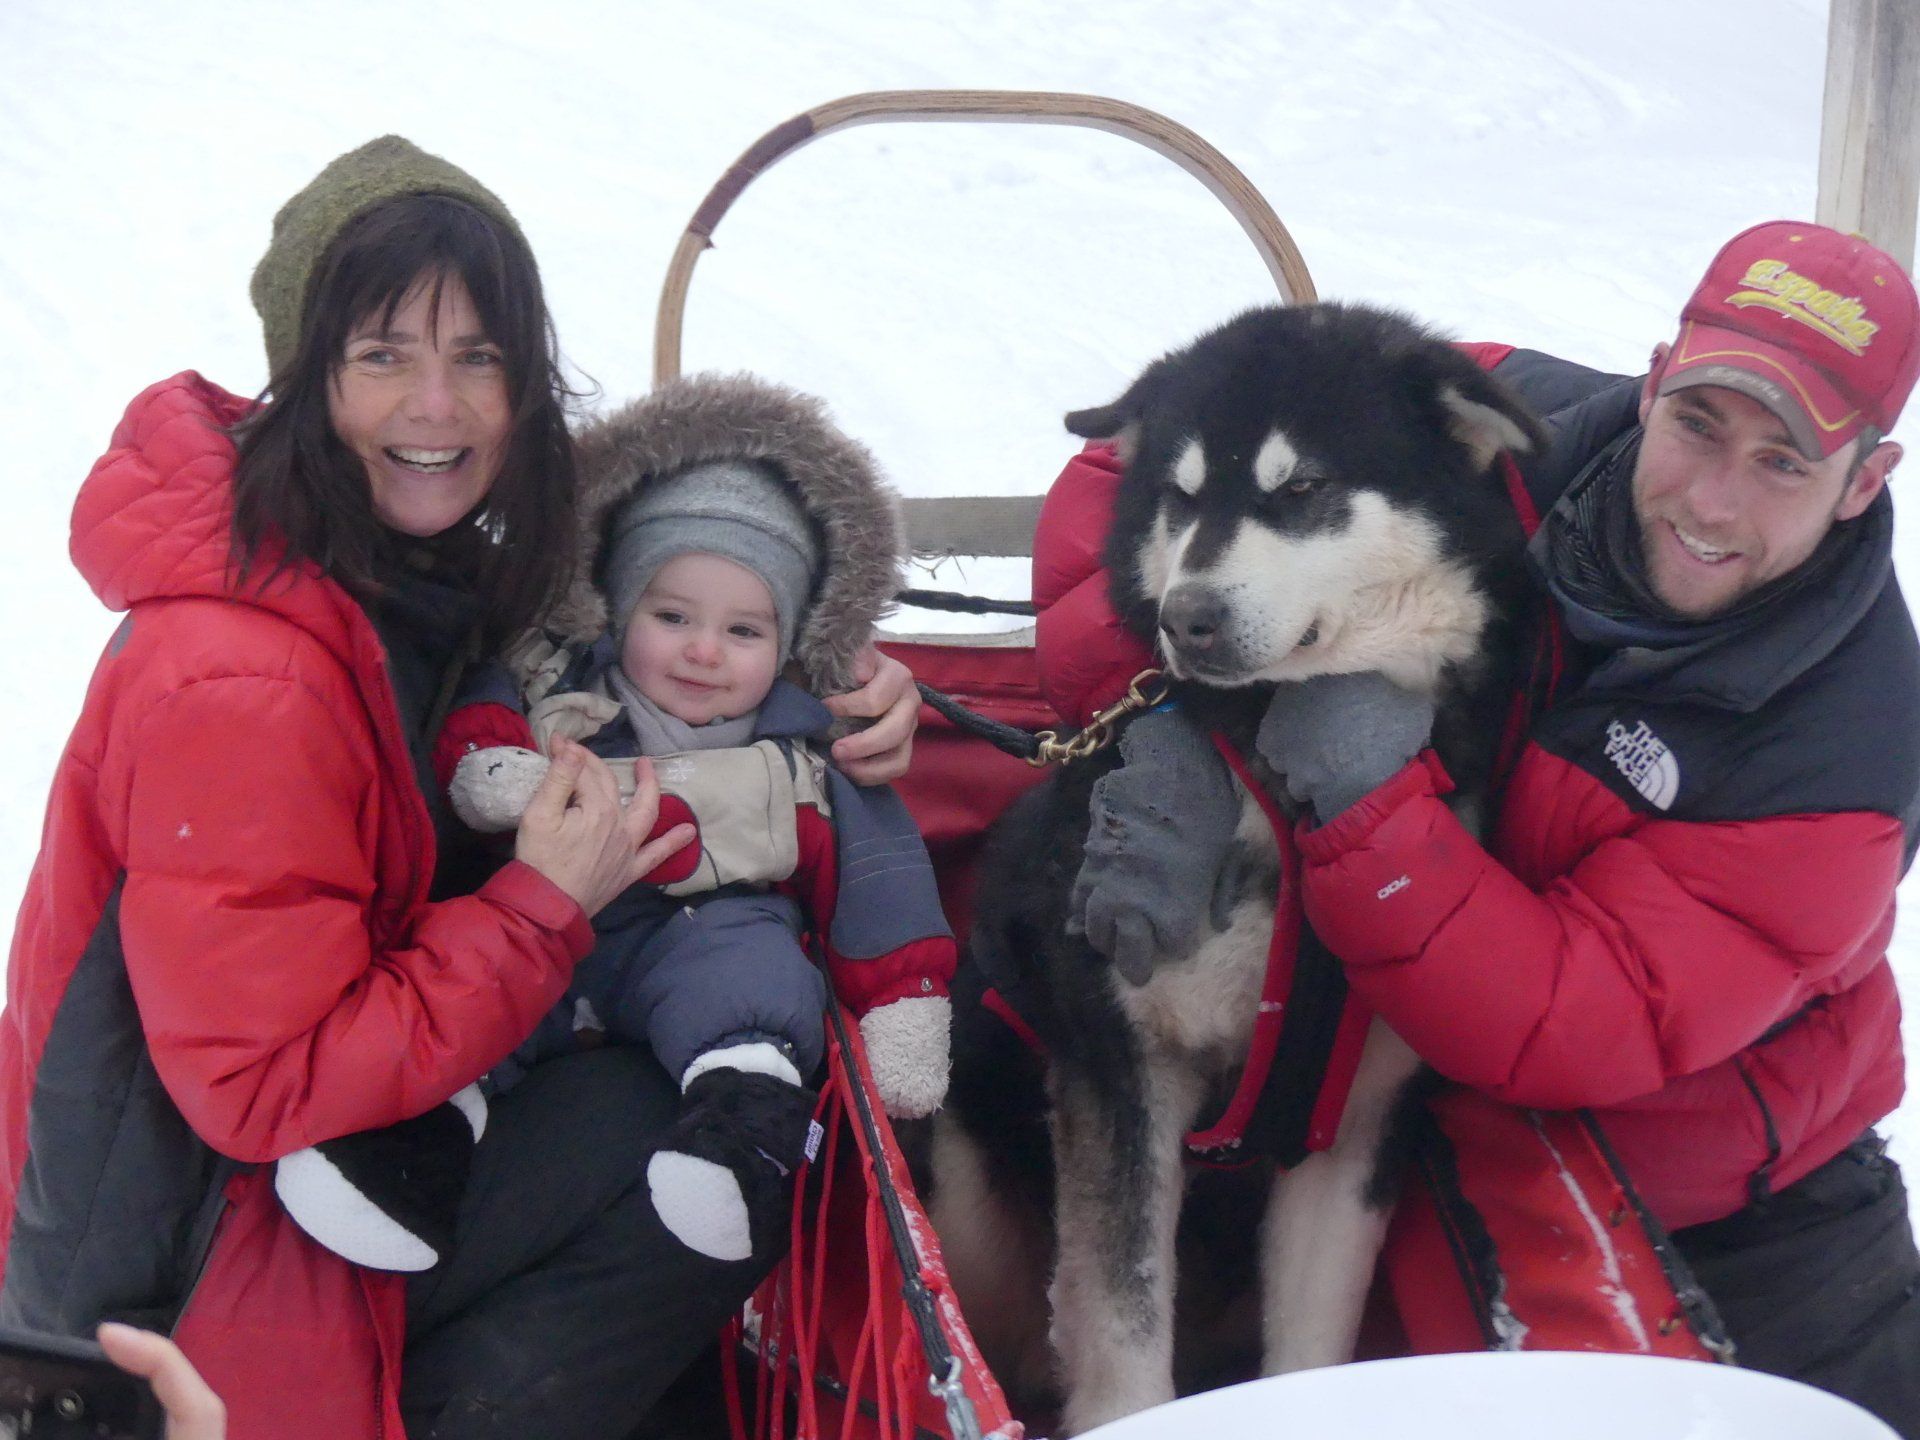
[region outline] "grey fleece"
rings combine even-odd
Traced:
[[[1278,686],[1255,739],[1258,753],[1283,776],[1288,792],[1296,800],[1311,804],[1319,824],[1326,824],[1400,770],[1428,744],[1435,714],[1433,701],[1395,685],[1377,671],[1323,676]]]

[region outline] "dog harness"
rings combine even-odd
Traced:
[[[1300,866],[1291,824],[1230,743],[1217,734],[1210,737],[1230,769],[1260,807],[1273,830],[1280,861],[1280,877],[1262,987],[1244,1067],[1233,1093],[1218,1115],[1184,1137],[1188,1151],[1199,1163],[1230,1168],[1268,1157],[1287,1169],[1333,1144],[1357,1070],[1371,1013],[1349,992],[1341,965],[1304,924],[1299,887]],[[1015,976],[998,974],[993,956],[976,946],[974,953],[988,983],[980,1002],[1030,1049],[1044,1055],[1046,1044],[1013,998],[1020,994]]]

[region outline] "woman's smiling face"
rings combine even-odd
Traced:
[[[409,537],[426,538],[448,530],[483,503],[500,471],[513,421],[506,369],[500,347],[488,337],[467,288],[457,276],[426,276],[416,281],[389,319],[377,310],[351,332],[329,390],[329,416],[336,435],[365,467],[373,512],[382,525]]]

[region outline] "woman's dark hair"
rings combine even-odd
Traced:
[[[503,352],[512,422],[498,477],[476,512],[429,542],[441,564],[475,588],[489,642],[496,644],[539,620],[566,580],[573,556],[576,477],[555,340],[534,259],[520,236],[465,200],[443,195],[407,195],[375,205],[347,225],[325,251],[306,297],[294,357],[274,376],[260,407],[234,430],[238,453],[234,485],[233,555],[243,582],[275,541],[285,542],[272,573],[304,560],[316,564],[363,602],[381,593],[380,569],[401,542],[374,515],[364,464],[337,438],[330,419],[329,393],[353,332],[376,314],[386,327],[414,288],[426,282],[437,320],[442,286],[455,277],[466,286],[488,337]]]

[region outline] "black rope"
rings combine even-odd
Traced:
[[[923,701],[958,728],[991,744],[1002,752],[1023,760],[1032,760],[1040,754],[1040,739],[1031,733],[970,711],[948,696],[923,682],[916,682]]]
[[[899,603],[923,609],[957,613],[984,614],[1002,614],[1031,617],[1038,613],[1033,601],[1002,600],[943,591],[906,588],[896,592],[895,598]]]

